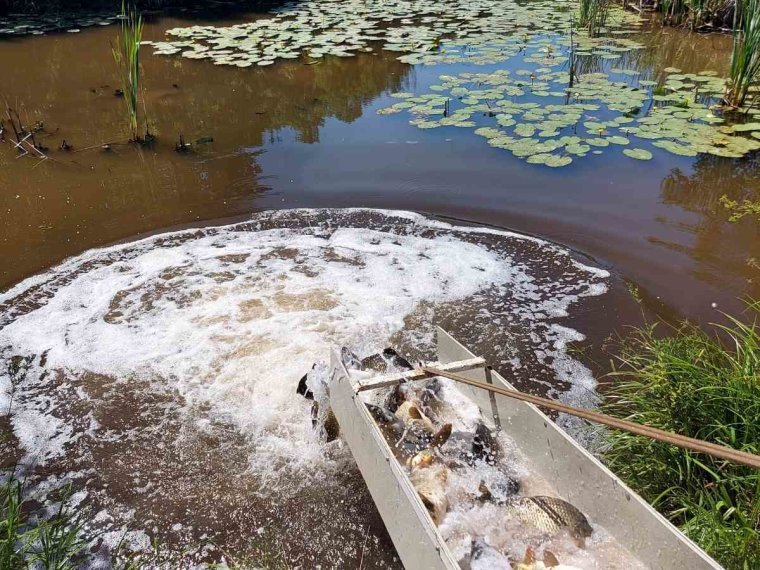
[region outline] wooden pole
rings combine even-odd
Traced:
[[[431,375],[444,377],[497,394],[529,403],[559,412],[565,413],[637,435],[648,437],[657,441],[674,445],[689,450],[710,455],[760,470],[760,456],[709,442],[617,418],[598,412],[572,406],[545,398],[476,381],[461,375],[427,366],[423,366],[419,369]]]

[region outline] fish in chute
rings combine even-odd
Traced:
[[[507,507],[510,516],[547,534],[555,534],[566,528],[581,546],[594,531],[584,513],[568,502],[558,498],[547,496],[533,496],[531,497],[521,497],[508,502]]]
[[[449,500],[446,492],[450,469],[436,459],[435,455],[427,448],[411,458],[407,463],[410,468],[410,480],[422,502],[436,525],[441,523],[449,508]]]
[[[439,447],[445,444],[451,434],[452,426],[449,422],[438,429],[419,418],[418,411],[410,411],[405,414],[394,413],[386,408],[371,404],[365,404],[368,410],[377,424],[395,455],[404,460],[414,456],[425,449]]]

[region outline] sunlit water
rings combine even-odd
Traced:
[[[327,560],[348,567],[397,567],[394,551],[347,450],[338,443],[322,447],[311,429],[307,405],[292,392],[297,379],[335,345],[347,344],[363,355],[391,343],[413,357],[432,355],[432,324],[440,324],[522,386],[586,406],[597,403],[596,383],[589,370],[567,351],[587,333],[597,346],[621,321],[620,283],[587,265],[608,265],[633,282],[646,302],[699,318],[713,318],[714,308],[735,307],[737,295],[757,292],[758,226],[751,220],[729,224],[719,196],[753,197],[758,187],[757,158],[681,157],[661,152],[643,164],[609,151],[557,171],[527,164],[461,127],[418,130],[404,114],[381,116],[376,112],[396,102],[393,92],[427,93],[442,74],[518,72],[523,59],[477,65],[466,62],[410,65],[377,48],[350,58],[327,56],[317,63],[303,59],[244,69],[173,57],[143,57],[146,106],[159,139],[154,149],[115,145],[105,154],[98,144],[126,140],[122,101],[112,95],[117,83],[109,45],[116,28],[100,26],[77,33],[13,39],[0,44],[8,100],[30,119],[46,122],[40,135],[53,160],[38,164],[2,144],[0,165],[0,288],[18,284],[0,297],[0,344],[4,361],[2,407],[9,406],[14,439],[0,444],[8,456],[33,466],[39,494],[74,480],[77,500],[92,512],[91,532],[102,532],[101,559],[129,529],[128,544],[143,549],[154,536],[178,559],[189,544],[193,560],[220,561],[223,551],[256,557],[281,551],[291,564],[312,567]],[[653,80],[670,64],[690,73],[725,70],[728,38],[654,29],[634,36],[647,47],[614,63],[596,58],[588,72],[626,66]],[[582,249],[600,261],[580,264],[557,246],[507,233],[448,227],[411,214],[307,211],[260,214],[240,225],[184,231],[98,251],[90,248],[186,225],[217,225],[220,218],[248,219],[254,210],[295,207],[362,206],[423,211],[522,230]],[[233,25],[259,16],[195,14],[194,18],[157,18],[146,27],[147,39],[163,41],[167,29],[198,23]],[[181,155],[172,149],[180,133],[190,142],[209,135],[215,139]],[[57,150],[63,138],[80,153]],[[593,434],[574,432],[593,445]]]
[[[645,300],[662,301],[673,311],[706,321],[718,318],[711,306],[736,310],[739,296],[758,293],[755,264],[760,255],[757,225],[749,218],[733,225],[719,199],[752,197],[758,185],[756,158],[681,157],[654,148],[654,159],[643,163],[623,156],[620,148],[582,159],[559,171],[526,163],[502,149],[492,148],[471,130],[450,126],[425,131],[409,124],[407,115],[378,116],[376,111],[399,101],[388,94],[399,91],[426,93],[442,74],[481,73],[505,67],[513,72],[527,66],[519,56],[498,64],[443,63],[436,65],[409,65],[396,60],[400,53],[375,50],[352,57],[327,56],[312,66],[305,60],[280,61],[267,67],[238,68],[173,56],[154,56],[146,45],[142,65],[147,110],[159,140],[155,148],[139,150],[116,144],[108,154],[97,150],[98,142],[127,140],[122,101],[112,95],[118,84],[109,45],[116,31],[114,26],[97,26],[72,34],[21,37],[0,43],[8,99],[31,121],[43,120],[46,130],[37,137],[50,148],[51,161],[17,160],[10,144],[0,146],[0,180],[0,212],[5,222],[0,230],[0,286],[4,287],[88,248],[174,226],[244,215],[261,208],[367,206],[425,211],[508,227],[551,238],[602,259],[638,285]],[[646,48],[623,54],[623,61],[592,58],[592,71],[625,68],[640,71],[640,78],[659,80],[668,65],[692,74],[708,70],[723,76],[727,70],[730,38],[717,34],[692,34],[654,27],[628,37]],[[258,18],[245,12],[225,15],[206,13],[182,18],[163,16],[148,20],[145,39],[166,41],[166,30],[197,24],[224,27]],[[210,134],[215,140],[181,156],[172,150],[180,132],[188,142]],[[63,138],[79,152],[71,154],[57,150]]]

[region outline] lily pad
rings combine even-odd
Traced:
[[[623,149],[623,154],[631,158],[639,160],[651,160],[653,157],[652,153],[644,149],[637,148],[633,149],[625,148],[627,149]]]

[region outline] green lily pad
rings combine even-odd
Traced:
[[[572,163],[572,158],[568,156],[549,155],[551,156],[545,160],[545,165],[554,168],[563,167],[568,165]]]
[[[526,137],[532,137],[536,130],[535,126],[527,123],[523,123],[516,126],[514,130],[515,134],[519,136]]]
[[[653,157],[652,153],[644,149],[627,149],[623,149],[623,154],[631,158],[639,160],[651,160]]]
[[[661,140],[653,143],[654,146],[661,148],[670,152],[677,155],[684,156],[697,156],[697,152],[691,148],[677,143],[672,141],[665,140]]]
[[[760,131],[760,122],[751,122],[749,123],[739,124],[733,125],[733,130],[736,132]]]

